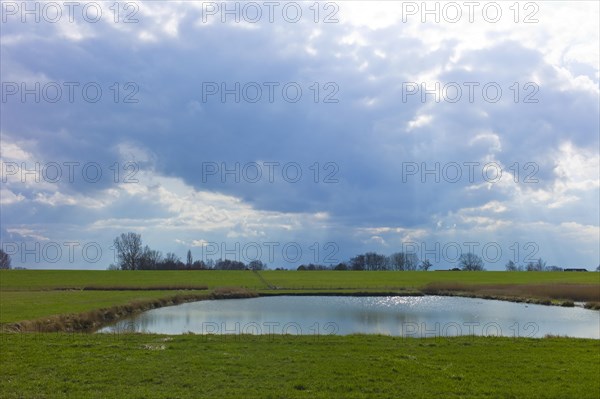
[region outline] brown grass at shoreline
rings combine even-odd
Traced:
[[[230,299],[249,298],[258,297],[259,293],[255,291],[240,287],[220,287],[213,290],[208,299]]]
[[[587,309],[596,310],[600,310],[600,302],[587,302],[584,307]]]
[[[600,289],[599,285],[581,284],[490,284],[481,285],[450,282],[451,283],[437,282],[429,284],[421,290],[425,293],[433,295],[457,295],[470,294],[479,297],[493,299],[502,299],[513,300],[523,302],[532,302],[546,304],[551,304],[553,300],[558,301],[562,301],[568,305],[569,302],[600,302]]]

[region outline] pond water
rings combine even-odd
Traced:
[[[191,332],[198,334],[291,334],[324,335],[331,334],[344,335],[358,333],[413,337],[431,337],[465,335],[496,335],[516,337],[542,337],[548,334],[575,337],[600,339],[600,312],[578,308],[567,308],[471,298],[431,296],[415,297],[285,296],[274,296],[246,299],[208,300],[150,310],[101,329],[100,333],[114,333],[128,331],[168,334],[180,334]]]

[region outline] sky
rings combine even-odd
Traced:
[[[184,258],[189,249],[196,260],[225,258],[243,261],[261,260],[271,267],[295,268],[302,263],[336,264],[368,250],[384,254],[410,250],[440,269],[455,267],[460,253],[472,252],[484,259],[486,270],[502,270],[509,259],[520,265],[541,258],[549,265],[595,269],[600,263],[600,60],[599,3],[594,1],[480,2],[211,2],[189,1],[101,2],[2,2],[1,9],[0,231],[2,248],[11,255],[13,267],[80,269],[104,269],[115,261],[114,238],[123,232],[138,232],[146,246]]]

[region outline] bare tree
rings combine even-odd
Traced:
[[[484,270],[484,264],[482,259],[478,255],[468,252],[470,253],[462,254],[459,259],[459,264],[464,271],[480,271]]]
[[[518,269],[517,265],[511,260],[510,260],[506,263],[505,267],[506,271],[517,271]]]
[[[212,259],[207,259],[205,263],[206,268],[209,269],[214,269],[215,263],[216,262]]]
[[[200,260],[197,260],[193,262],[192,267],[193,270],[200,270],[207,269],[208,267],[206,263],[204,261]]]
[[[541,259],[543,258],[539,258],[536,263],[537,264],[537,268],[541,271],[544,271],[546,268],[546,262]]]
[[[424,271],[428,271],[432,266],[431,262],[427,259],[426,259],[422,261],[419,267],[419,269]]]
[[[531,261],[527,263],[526,268],[527,271],[544,271],[544,270],[546,266],[546,262],[541,259],[543,258],[539,258],[536,262],[531,262]]]
[[[419,258],[415,253],[411,252],[397,252],[389,256],[389,267],[393,270],[404,271],[408,271],[417,270],[419,266]]]
[[[388,261],[386,256],[384,255],[379,254],[375,253],[368,253],[366,254],[367,260],[367,265],[371,267],[371,270],[386,270],[387,268],[387,263]]]
[[[406,254],[406,270],[413,271],[418,269],[419,261],[419,259],[416,253],[414,253],[410,252]]]
[[[372,252],[366,252],[365,255],[365,269],[374,271],[381,270],[386,270],[388,261],[386,256]]]
[[[406,254],[403,252],[398,252],[390,255],[389,258],[390,268],[393,270],[401,271],[406,270]]]
[[[266,265],[260,260],[253,260],[248,264],[248,268],[251,270],[254,270],[259,271],[257,270],[262,270],[266,269]]]
[[[0,249],[0,269],[11,269],[11,260],[10,255],[7,254],[4,250]]]
[[[158,268],[162,270],[180,270],[185,269],[185,265],[177,255],[169,251],[165,256],[162,262],[161,261]]]
[[[142,255],[142,246],[141,235],[131,232],[126,234],[124,233],[114,239],[114,246],[116,251],[120,266],[122,270],[137,270],[140,266]]]
[[[350,260],[351,270],[358,271],[365,270],[365,255],[361,254],[354,257]]]
[[[158,269],[159,264],[162,262],[162,253],[159,251],[150,249],[146,244],[143,250],[141,257],[140,263],[138,269],[145,270],[153,270]]]
[[[181,259],[174,253],[170,252],[166,254],[164,261],[167,263],[177,263],[181,262]]]

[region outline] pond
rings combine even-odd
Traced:
[[[167,334],[181,334],[191,332],[198,334],[269,334],[344,335],[357,333],[412,337],[431,337],[465,335],[492,335],[516,337],[543,337],[548,334],[575,337],[600,339],[600,312],[581,308],[567,308],[471,298],[433,296],[409,297],[293,296],[271,296],[247,299],[208,300],[155,309],[142,313],[101,329],[100,333],[114,333],[126,331]]]

